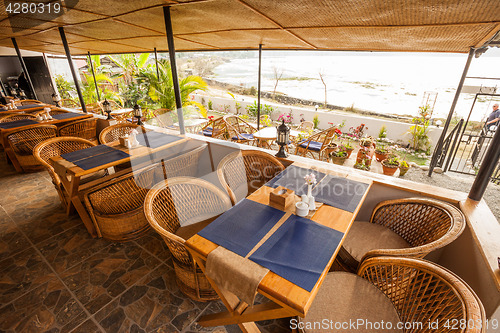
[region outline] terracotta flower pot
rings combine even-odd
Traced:
[[[365,149],[364,150],[361,146],[357,154],[356,164],[357,163],[361,163],[364,161],[366,165],[371,165],[371,163],[375,150],[373,146],[370,147]]]
[[[384,175],[386,175],[393,176],[394,174],[398,169],[399,165],[394,165],[386,164],[387,159],[382,161],[382,166]]]
[[[335,156],[331,156],[331,159],[332,163],[339,165],[343,165],[348,157],[347,156],[339,157]]]
[[[411,167],[407,166],[409,167],[402,167],[400,166],[399,168],[400,172],[399,176],[404,176],[409,169]]]
[[[387,158],[388,154],[387,152],[385,153],[381,153],[376,150],[375,151],[375,156],[377,161],[380,162],[381,162]]]
[[[345,148],[347,154],[347,158],[348,158],[350,157],[352,152],[354,149],[355,148]]]

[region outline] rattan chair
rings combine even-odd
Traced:
[[[264,152],[253,150],[238,151],[225,156],[220,162],[217,169],[217,174],[220,182],[228,193],[233,205],[252,193],[273,178],[285,168],[281,162],[273,156]]]
[[[10,114],[4,115],[0,115],[0,123],[4,123],[11,122],[19,120],[30,119],[35,120],[36,118],[36,116],[30,114],[18,113],[12,113]]]
[[[300,123],[296,130],[299,131],[309,131],[314,129],[314,123],[311,121],[304,121]]]
[[[239,143],[246,143],[253,144],[256,140],[253,135],[257,130],[257,129],[242,119],[237,116],[233,115],[227,115],[223,117],[226,124],[226,129],[228,134],[228,138],[233,141]]]
[[[46,140],[40,143],[34,148],[33,153],[34,157],[45,167],[52,179],[52,181],[59,195],[62,204],[66,206],[68,203],[68,195],[63,186],[60,178],[54,170],[54,169],[49,162],[50,157],[58,156],[67,153],[92,147],[97,144],[82,138],[74,137],[58,137]],[[81,182],[85,182],[84,178]]]
[[[37,171],[43,169],[43,165],[33,156],[33,149],[40,143],[48,139],[56,137],[57,133],[57,127],[53,125],[35,125],[28,128],[15,130],[11,132],[7,135],[7,140],[12,151],[24,172]]]
[[[75,108],[79,108],[81,107],[79,103],[72,99],[61,99],[60,104],[62,107]]]
[[[228,135],[226,127],[226,122],[224,121],[224,117],[220,117],[211,120],[203,127],[202,127],[200,132],[198,134],[218,139],[224,139],[228,138]]]
[[[437,200],[424,198],[407,198],[381,202],[375,208],[369,222],[354,222],[346,237],[335,262],[348,271],[355,272],[363,258],[369,258],[377,256],[392,256],[422,258],[432,251],[445,246],[457,239],[464,229],[466,224],[464,216],[460,210],[449,204]]]
[[[410,258],[378,257],[364,260],[357,273],[334,272],[327,275],[316,297],[304,318],[299,318],[299,327],[305,327],[301,332],[313,333],[322,332],[449,332],[476,333],[485,332],[486,315],[482,304],[472,289],[459,277],[445,268],[425,260]],[[335,326],[328,330],[314,329],[311,324],[328,321],[340,324],[354,322],[359,323],[360,318],[366,323],[359,326]],[[454,322],[458,323],[455,329],[450,328]],[[403,323],[401,329],[397,329],[398,323]]]
[[[58,136],[67,136],[78,137],[86,139],[95,143],[98,143],[96,126],[97,122],[97,118],[90,118],[69,123],[58,128]]]
[[[85,105],[86,107],[87,112],[102,115],[104,115],[104,112],[102,106],[98,103],[89,103]]]
[[[137,129],[139,126],[135,124],[127,123],[120,123],[113,125],[109,126],[103,129],[99,135],[99,142],[102,144],[106,144],[120,140],[118,139],[126,134],[130,134],[132,130]],[[145,132],[144,127],[141,131]]]
[[[70,112],[60,109],[51,109],[49,112],[49,113],[51,116],[59,114],[65,114]],[[47,114],[45,110],[41,110],[34,113],[35,116]]]
[[[31,99],[27,99],[25,100],[21,100],[15,104],[25,105],[32,104],[38,104],[43,105],[44,103],[40,101]]]
[[[326,152],[326,148],[334,137],[336,127],[334,126],[329,128],[318,133],[314,134],[307,139],[303,141],[298,143],[296,149],[295,154],[301,156],[306,157],[308,153],[312,158],[321,160],[328,159]],[[316,152],[317,156],[314,154]]]
[[[139,170],[117,177],[93,187],[83,194],[85,205],[94,223],[99,236],[112,241],[126,241],[139,238],[149,230],[149,225],[144,215],[143,205],[147,193],[157,181],[163,178],[163,169],[160,163],[158,163]]]
[[[144,208],[146,217],[151,227],[161,235],[172,253],[177,283],[182,292],[197,301],[206,301],[219,298],[203,273],[186,249],[184,244],[187,239],[199,231],[217,216],[230,208],[231,204],[229,199],[225,193],[214,185],[204,180],[188,177],[175,177],[156,184],[147,195]],[[189,223],[196,223],[189,226],[181,226]]]

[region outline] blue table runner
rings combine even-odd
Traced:
[[[0,123],[0,128],[3,129],[9,129],[24,126],[36,124],[38,124],[38,122],[34,120],[30,119],[20,119],[22,120],[11,121],[13,122]]]
[[[150,131],[145,133],[137,135],[136,137],[140,145],[145,146],[152,148],[157,148],[162,146],[182,139],[182,138],[177,136],[158,132]]]
[[[358,204],[369,187],[369,185],[367,184],[344,178],[328,175],[312,189],[312,194],[317,202],[321,202],[330,206],[351,212],[354,212]]]
[[[292,214],[275,233],[248,258],[289,281],[308,291],[312,290],[335,251],[339,245],[344,234],[336,230],[326,227],[306,218],[300,217]]]
[[[244,199],[229,210],[224,213],[197,234],[227,249],[228,249],[243,257],[245,257],[250,251],[271,229],[284,215],[284,212],[269,206],[258,203],[248,199]]]
[[[66,113],[56,114],[52,115],[53,118],[59,120],[68,119],[72,118],[81,117],[85,115],[81,113],[68,112]]]
[[[48,106],[40,104],[29,104],[25,105],[19,105],[15,107],[19,110],[27,109],[34,108],[40,107],[38,108],[48,107]]]
[[[61,157],[85,170],[87,170],[115,161],[120,160],[124,158],[131,156],[130,155],[120,150],[104,145],[96,146],[80,150],[60,155]]]

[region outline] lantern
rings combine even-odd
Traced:
[[[284,123],[284,119],[283,118],[282,123],[282,124],[277,127],[277,137],[276,142],[280,147],[278,153],[274,156],[278,157],[285,158],[288,156],[285,151],[284,147],[288,145],[289,141],[289,137],[290,131],[289,127]]]
[[[61,99],[59,95],[55,93],[53,93],[52,96],[52,101],[54,102],[55,106],[60,107],[61,107],[60,103]]]
[[[142,121],[141,120],[142,116],[142,112],[141,108],[137,103],[135,106],[134,104],[133,111],[134,117],[137,118],[137,124],[139,125],[143,125]]]
[[[102,103],[103,109],[103,110],[107,115],[107,120],[111,120],[112,119],[111,115],[110,115],[112,111],[110,102],[105,99],[106,100]]]

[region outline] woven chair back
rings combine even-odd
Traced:
[[[36,116],[29,114],[10,114],[0,118],[0,123],[4,123],[11,122],[19,120],[30,119],[35,120],[36,118]]]
[[[73,122],[60,127],[58,130],[58,136],[70,136],[83,138],[89,140],[93,142],[97,142],[97,131],[96,126],[97,122],[97,118],[89,118],[91,119],[86,119]]]
[[[440,326],[438,330],[432,330],[425,326],[420,331],[424,332],[431,331],[448,332],[444,325],[455,321],[469,323],[464,330],[459,332],[484,332],[484,324],[482,329],[478,328],[480,323],[484,323],[486,318],[483,306],[474,292],[463,280],[453,273],[442,267],[430,262],[420,259],[385,257],[378,257],[363,261],[357,274],[374,284],[378,288],[391,300],[402,322],[422,323],[426,325],[431,322],[438,322]],[[411,328],[405,328],[403,332],[416,332]]]
[[[139,126],[135,124],[127,123],[119,123],[121,124],[112,125],[107,127],[103,129],[99,135],[99,141],[101,144],[105,144],[113,142],[118,141],[120,137],[130,134],[131,132]]]
[[[48,139],[56,137],[57,133],[57,127],[53,125],[39,125],[15,131],[8,134],[7,137],[8,140],[12,149],[16,155],[29,156],[33,154],[33,151],[36,145]]]
[[[284,170],[283,164],[273,156],[264,152],[253,150],[247,150],[231,153],[222,159],[217,169],[218,178],[221,183],[226,189],[233,203],[234,204],[247,196],[273,178],[279,173]]]

